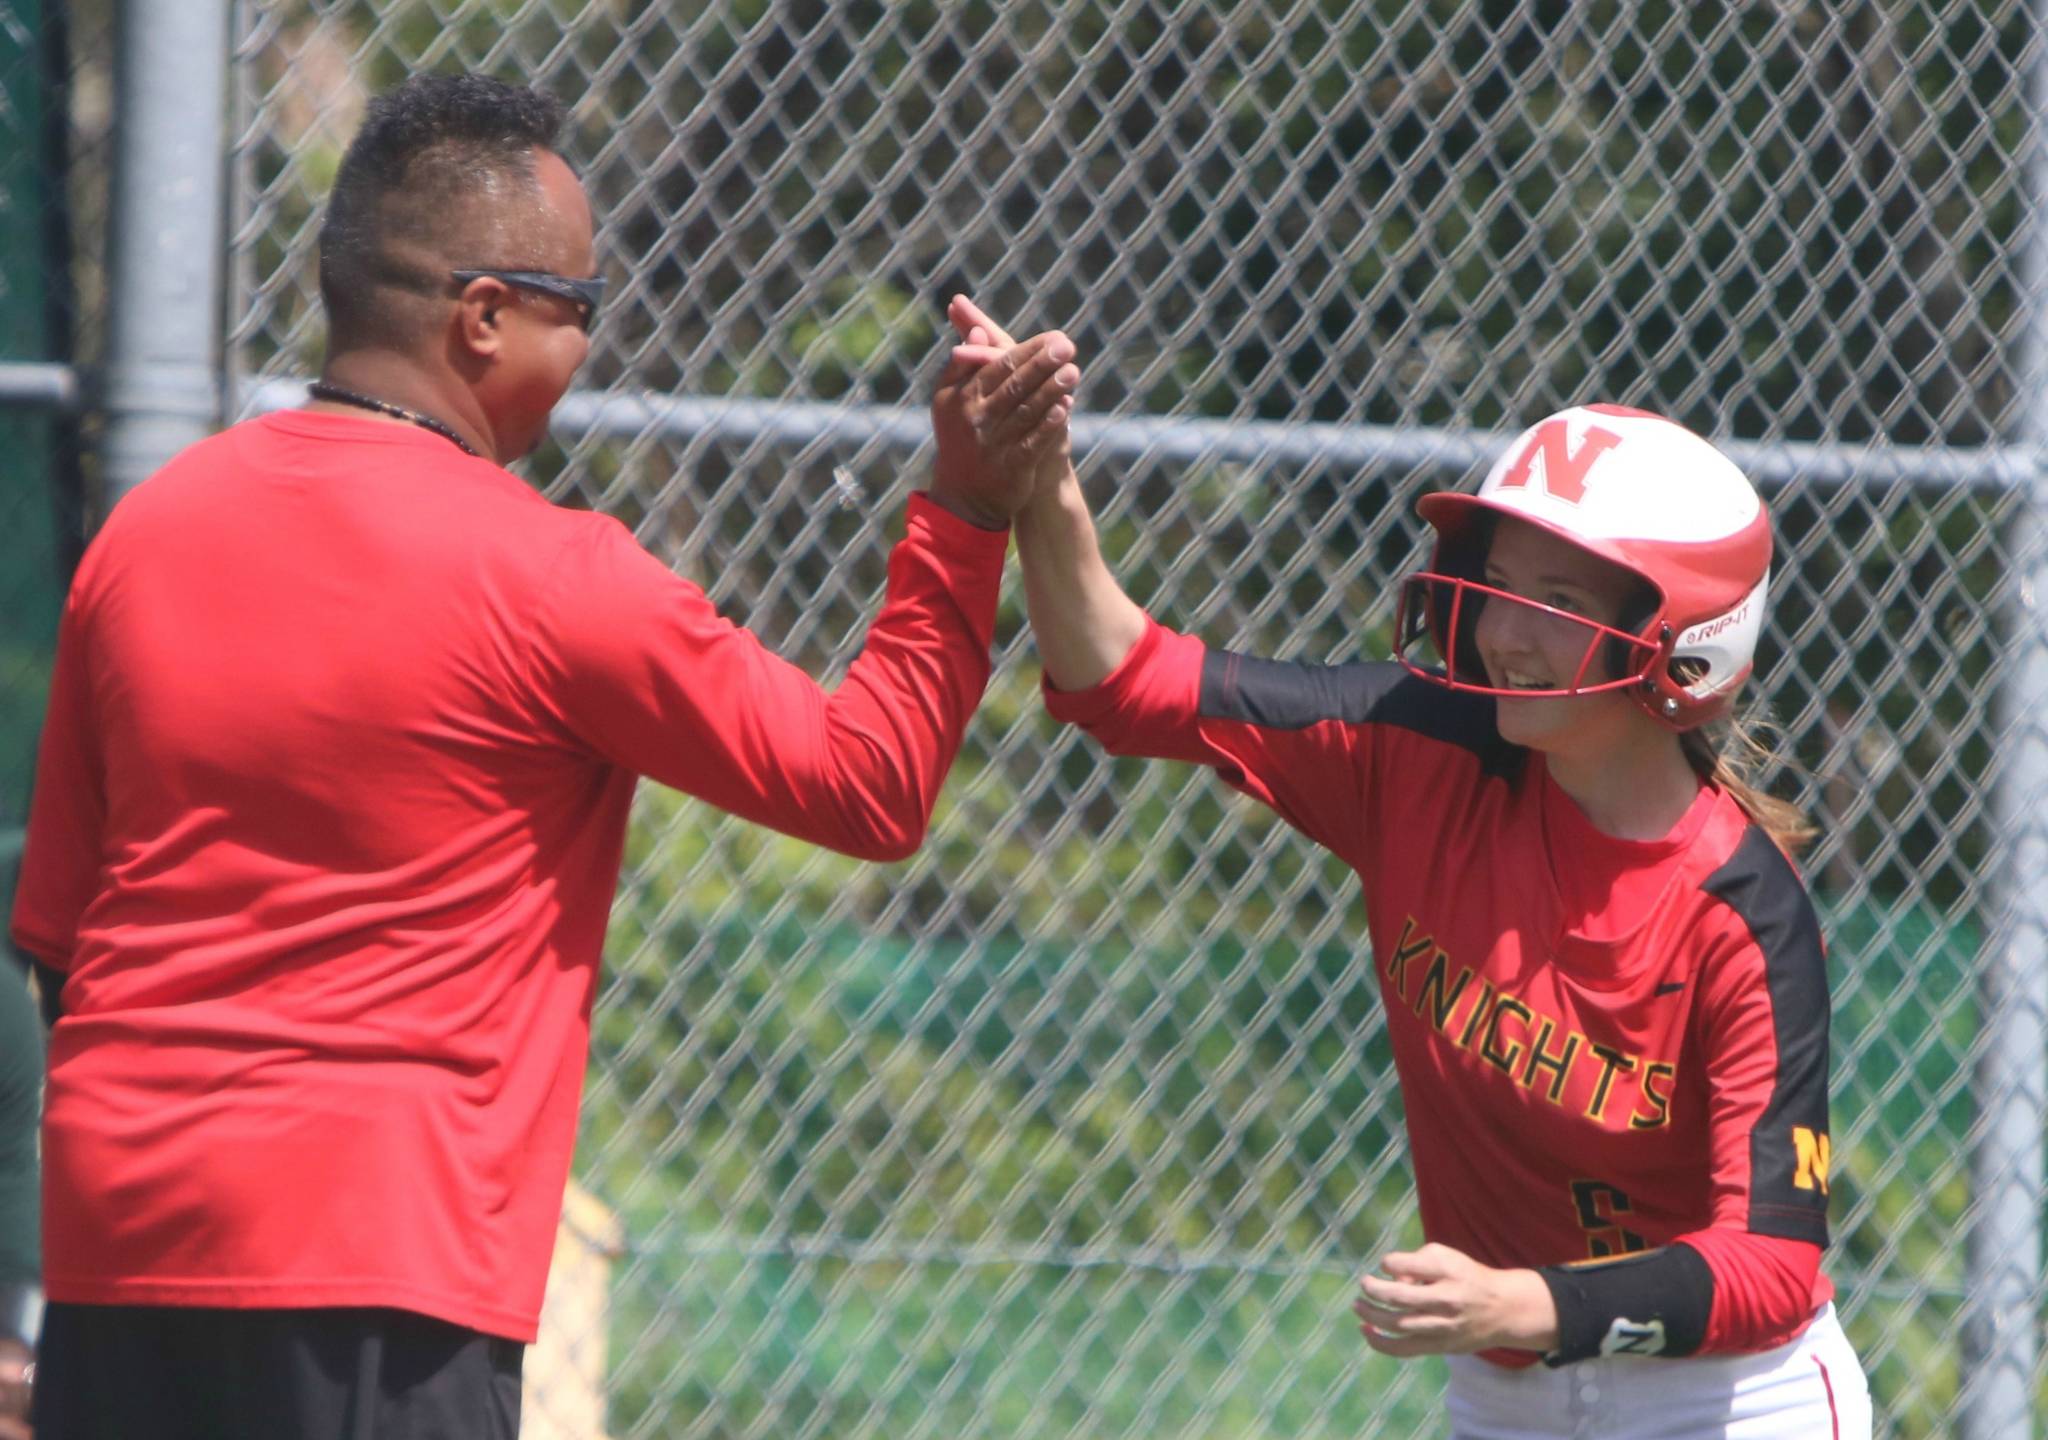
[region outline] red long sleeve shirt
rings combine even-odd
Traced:
[[[1426,1235],[1496,1267],[1537,1267],[1686,1243],[1704,1256],[1716,1284],[1701,1350],[1769,1348],[1800,1332],[1832,1291],[1817,1264],[1825,1240],[1828,998],[1818,926],[1797,873],[1729,796],[1707,787],[1672,833],[1654,842],[1618,841],[1595,830],[1530,753],[1499,740],[1490,698],[1454,693],[1382,663],[1328,667],[1260,661],[1216,651],[1153,624],[1115,673],[1087,692],[1046,692],[1053,715],[1080,724],[1111,751],[1201,762],[1342,858],[1360,875]],[[1529,1364],[1535,1355],[1501,1351],[1487,1358]]]
[[[985,680],[1006,542],[914,497],[882,609],[845,681],[831,694],[717,615],[702,592],[650,557],[614,519],[552,506],[507,472],[415,427],[297,411],[243,423],[188,450],[122,502],[88,550],[65,611],[13,927],[18,945],[68,974],[52,1043],[45,1129],[45,1288],[56,1301],[223,1306],[394,1306],[517,1339],[533,1337],[572,1145],[596,970],[636,775],[645,774],[747,818],[859,856],[896,859],[916,848]]]

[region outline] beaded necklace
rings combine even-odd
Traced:
[[[479,452],[448,424],[429,416],[393,403],[357,393],[324,381],[316,381],[308,385],[309,392],[314,398],[353,406],[381,413],[417,425],[450,441],[470,456],[482,458]]]

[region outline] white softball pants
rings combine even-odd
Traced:
[[[1451,1356],[1447,1400],[1452,1440],[1870,1440],[1874,1416],[1866,1379],[1830,1304],[1824,1307],[1801,1336],[1769,1352],[1670,1359],[1623,1357],[1591,1360],[1553,1369],[1541,1365],[1513,1371],[1470,1356]]]

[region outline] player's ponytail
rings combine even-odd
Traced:
[[[1729,794],[1787,856],[1795,856],[1815,839],[1818,830],[1799,807],[1766,791],[1759,776],[1775,757],[1764,737],[1772,732],[1761,722],[1732,714],[1681,735],[1681,749],[1692,768],[1705,781]]]

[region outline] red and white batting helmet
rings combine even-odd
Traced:
[[[1525,430],[1496,462],[1476,493],[1440,492],[1423,496],[1418,509],[1438,533],[1432,567],[1404,584],[1397,626],[1397,658],[1413,672],[1454,688],[1497,694],[1580,694],[1627,688],[1654,719],[1674,730],[1691,729],[1725,712],[1751,668],[1764,617],[1772,549],[1767,516],[1760,497],[1737,467],[1704,439],[1674,422],[1643,410],[1596,404],[1565,409]],[[1644,583],[1648,613],[1631,612],[1609,627],[1483,585],[1487,538],[1500,515],[1532,524],[1630,572]],[[1471,637],[1484,604],[1524,603],[1587,627],[1586,656],[1569,688],[1549,692],[1503,691],[1488,684]],[[1441,668],[1412,658],[1425,639],[1435,645]]]

